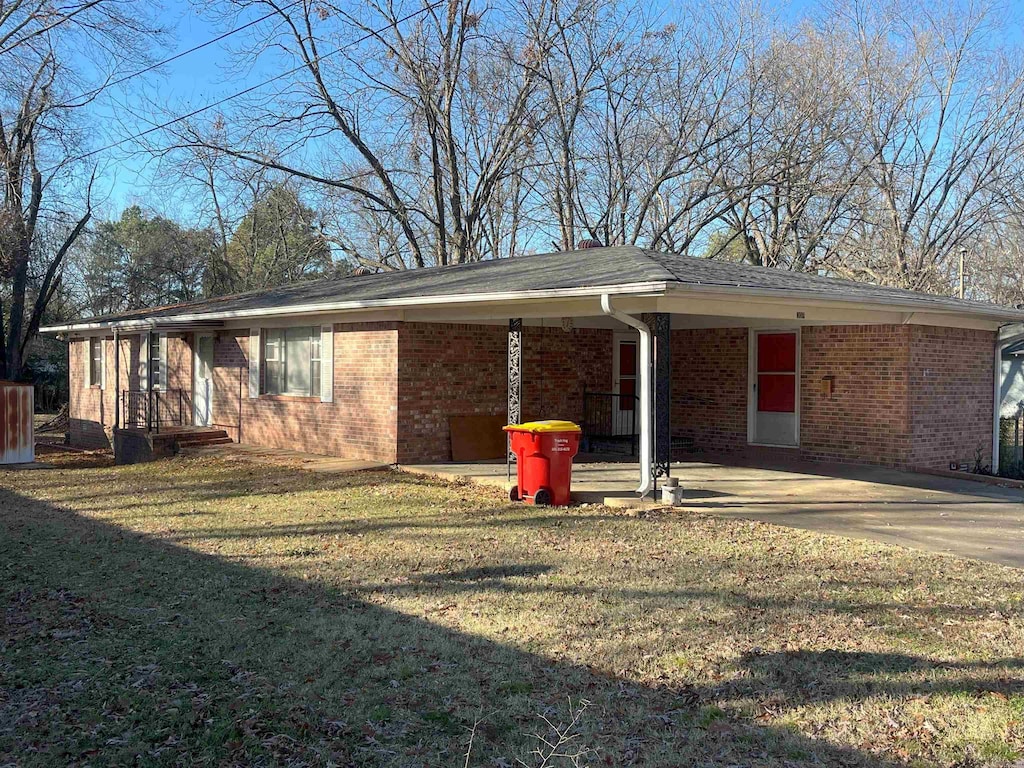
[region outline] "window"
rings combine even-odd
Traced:
[[[90,386],[102,386],[103,360],[103,346],[102,339],[93,337],[89,339],[89,353],[90,357],[89,380]]]
[[[160,389],[163,384],[164,369],[161,352],[161,334],[151,333],[149,336],[149,375],[152,389]]]
[[[289,328],[266,329],[262,332],[264,373],[262,392],[266,394],[283,394],[299,396],[320,396],[321,358],[320,327],[294,327]]]

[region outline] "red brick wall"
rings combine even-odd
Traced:
[[[154,403],[158,405],[162,424],[187,425],[192,424],[193,410],[192,396],[193,380],[193,334],[188,333],[167,334],[166,379],[161,388],[168,394],[154,398]]]
[[[451,459],[448,418],[457,415],[505,415],[507,411],[507,326],[490,325],[406,323],[399,327],[399,460],[403,462],[424,461],[445,461]],[[523,327],[523,375],[522,420],[545,418],[582,419],[583,390],[608,391],[611,385],[612,331],[596,329],[577,329],[567,332],[558,327]]]
[[[580,328],[567,332],[559,328],[544,328],[529,326],[523,329],[523,384],[522,413],[523,421],[542,419],[563,419],[579,423],[583,420],[583,397],[585,389],[592,392],[610,392],[612,388],[613,334],[612,330]]]
[[[356,323],[334,325],[334,401],[322,404],[319,399],[284,396],[261,396],[252,400],[248,395],[248,330],[218,332],[215,340],[214,355],[212,416],[215,426],[226,429],[233,439],[239,440],[239,422],[242,443],[393,463],[396,459],[395,445],[397,430],[397,326],[393,323]]]
[[[910,404],[912,439],[909,463],[912,467],[948,469],[950,462],[967,463],[973,468],[978,460],[984,467],[991,464],[993,400],[993,354],[996,333],[988,331],[910,325]]]
[[[388,462],[441,461],[450,459],[449,416],[472,414],[506,414],[507,330],[505,326],[410,323],[336,324],[334,402],[288,397],[248,398],[248,330],[221,331],[215,340],[213,420],[234,438],[249,443]],[[801,329],[801,457],[809,459],[945,469],[950,461],[974,463],[979,449],[982,463],[990,462],[992,332],[913,326],[814,326]],[[672,420],[674,437],[691,440],[694,448],[709,453],[747,451],[747,330],[735,328],[672,331]],[[527,327],[524,331],[523,418],[582,418],[582,392],[611,390],[612,333],[606,330]],[[82,446],[107,447],[115,409],[113,344],[107,343],[107,390],[82,386],[88,342],[71,342],[71,442]],[[186,392],[185,418],[191,420],[192,351],[190,334],[168,337],[169,387]],[[140,336],[122,338],[122,388],[139,389]],[[832,396],[822,393],[822,379],[833,376]]]
[[[731,452],[745,450],[747,443],[747,421],[748,337],[746,328],[721,329],[681,329],[671,331],[672,398],[671,417],[673,438],[682,440],[697,452]]]
[[[106,370],[106,389],[84,386],[89,343],[87,339],[77,339],[69,342],[69,438],[72,445],[91,449],[111,447],[116,406],[115,369],[113,336],[108,336],[105,342]],[[138,334],[121,337],[120,386],[122,390],[139,388],[138,363],[142,342]]]
[[[399,328],[398,395],[398,462],[446,461],[451,459],[448,417],[455,415],[502,415],[506,413],[507,371],[507,329],[501,326],[456,324],[403,323]]]
[[[805,327],[801,330],[800,455],[805,459],[901,466],[906,465],[908,446],[908,373],[910,326],[884,325]],[[822,380],[828,376],[834,377],[832,395],[827,397],[822,390]]]
[[[69,373],[70,377],[69,400],[69,437],[72,445],[87,448],[108,448],[111,444],[106,428],[113,426],[114,416],[112,409],[114,397],[106,390],[102,390],[98,387],[85,387],[85,380],[89,350],[89,339],[75,339],[69,343]]]

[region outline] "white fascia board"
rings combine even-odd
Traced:
[[[253,318],[352,312],[386,309],[410,309],[476,307],[487,304],[597,298],[604,294],[628,296],[663,297],[668,300],[691,298],[707,300],[738,301],[779,306],[792,310],[792,305],[856,309],[865,311],[909,314],[920,313],[1001,320],[1005,323],[1024,321],[1024,311],[994,306],[963,307],[931,298],[903,298],[897,302],[831,295],[808,291],[652,281],[642,283],[576,288],[535,290],[355,301],[338,301],[214,312],[186,313],[124,321],[83,323],[43,327],[40,333],[88,333],[116,327],[123,330],[146,330],[158,325],[166,328],[205,323],[239,321]],[[664,311],[686,311],[669,308],[670,301],[665,301]]]
[[[823,293],[799,290],[771,289],[704,284],[674,283],[668,287],[667,297],[691,297],[709,298],[708,294],[717,295],[726,299],[777,304],[783,302],[792,307],[793,303],[811,306],[843,306],[878,311],[904,313],[925,312],[933,314],[946,314],[972,317],[987,317],[1006,322],[1024,322],[1024,311],[1001,307],[984,305],[965,307],[933,297],[917,299],[910,297],[892,302],[855,297],[835,296]]]
[[[584,297],[598,297],[603,294],[626,295],[646,294],[652,296],[663,295],[668,287],[664,280],[620,285],[469,294],[464,294],[357,301],[333,301],[314,304],[300,304],[216,312],[185,313],[177,315],[165,315],[134,320],[69,324],[61,326],[48,326],[40,329],[40,333],[59,333],[96,331],[114,327],[125,330],[137,329],[142,330],[158,325],[165,326],[212,321],[223,321],[247,318],[357,311],[375,309],[515,302]]]

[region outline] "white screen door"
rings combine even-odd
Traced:
[[[194,362],[193,402],[194,406],[193,423],[197,426],[212,426],[212,397],[213,383],[212,379],[213,363],[214,337],[208,334],[196,335]]]
[[[798,333],[788,331],[759,331],[755,333],[753,348],[754,360],[752,382],[752,408],[754,415],[753,442],[757,444],[776,446],[796,446],[798,442],[798,426],[799,354]]]
[[[638,343],[635,335],[616,335],[614,339],[613,368],[613,392],[619,397],[614,397],[612,407],[612,435],[627,435],[636,434],[639,428],[638,417]]]

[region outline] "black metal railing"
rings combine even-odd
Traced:
[[[635,395],[598,392],[583,392],[582,447],[584,451],[595,452],[627,452],[631,455],[636,455],[638,442],[639,410],[639,398]]]
[[[159,433],[161,426],[182,426],[186,425],[185,414],[185,393],[182,389],[159,390],[155,389],[151,391],[127,390],[121,391],[121,423],[124,427],[144,429]]]

